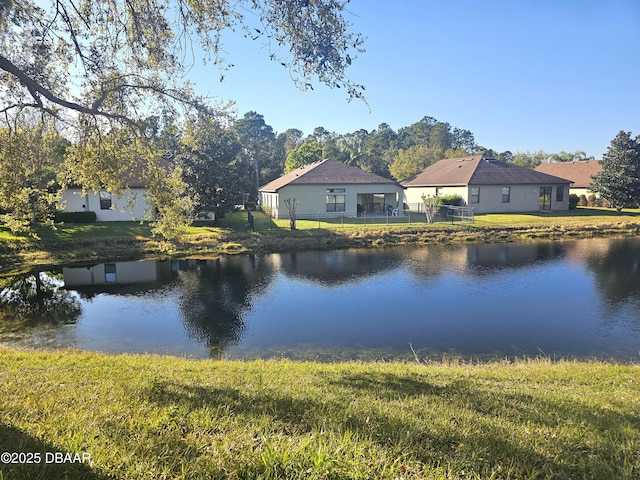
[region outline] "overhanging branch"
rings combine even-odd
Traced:
[[[41,96],[52,103],[71,110],[94,116],[99,116],[129,123],[133,123],[130,119],[125,116],[82,105],[78,103],[66,100],[59,97],[54,94],[47,88],[43,86],[32,78],[24,71],[10,61],[5,56],[0,55],[0,69],[5,71],[16,77],[23,86],[27,88],[36,103],[38,108],[43,108]]]

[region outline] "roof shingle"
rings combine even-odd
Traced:
[[[541,164],[535,168],[536,171],[569,179],[573,182],[572,187],[577,188],[590,188],[592,181],[592,176],[597,174],[602,170],[601,163],[597,160],[582,160],[584,161],[565,162],[545,163]]]
[[[394,181],[356,167],[352,166],[333,160],[326,159],[321,161],[300,167],[259,188],[258,190],[268,192],[275,192],[288,185],[313,184],[398,184]]]
[[[405,187],[434,186],[494,185],[552,184],[571,183],[569,180],[530,169],[479,155],[474,156],[446,159],[441,160],[429,166],[419,173],[400,183]]]

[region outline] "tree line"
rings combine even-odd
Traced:
[[[363,129],[342,135],[318,126],[309,136],[294,127],[278,134],[258,112],[249,112],[237,119],[227,115],[193,115],[180,122],[170,117],[149,117],[132,126],[122,126],[105,132],[90,130],[72,140],[65,138],[56,122],[23,115],[21,121],[0,129],[0,203],[6,223],[14,230],[27,229],[34,223],[51,223],[62,189],[78,185],[88,192],[106,188],[117,194],[133,184],[147,185],[147,200],[155,210],[154,227],[159,234],[169,237],[176,234],[191,219],[210,211],[220,218],[240,204],[255,202],[259,187],[300,166],[329,158],[399,181],[409,177],[442,158],[480,154],[531,167],[545,161],[567,161],[585,157],[584,152],[551,154],[540,152],[497,152],[476,144],[473,133],[427,116],[411,125],[395,130],[383,123],[371,132]]]

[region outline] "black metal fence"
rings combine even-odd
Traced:
[[[338,228],[379,225],[394,225],[427,224],[427,217],[424,211],[405,210],[396,214],[372,214],[362,213],[356,216],[343,213],[296,213],[296,226],[301,229],[316,228]],[[474,222],[473,209],[468,207],[457,207],[444,205],[439,207],[433,219],[434,223]],[[273,229],[290,228],[290,218],[274,219],[262,212],[252,212],[247,209],[247,221],[252,231],[262,231]]]

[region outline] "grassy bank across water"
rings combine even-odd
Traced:
[[[583,208],[567,212],[537,212],[529,214],[504,214],[478,215],[473,223],[441,223],[383,224],[363,225],[355,223],[338,224],[313,221],[299,221],[297,231],[288,230],[288,221],[270,219],[262,214],[256,214],[257,231],[250,231],[245,212],[237,212],[221,220],[220,225],[193,225],[176,241],[168,243],[152,236],[148,225],[131,222],[102,223],[85,225],[58,225],[55,230],[40,228],[36,230],[37,238],[26,235],[16,235],[0,228],[0,275],[6,275],[53,265],[132,260],[165,256],[206,258],[212,256],[247,252],[266,253],[320,249],[360,248],[411,245],[459,243],[483,243],[565,239],[619,235],[638,235],[640,231],[640,210],[625,211],[622,215],[604,209]]]
[[[41,462],[25,464],[17,454],[0,465],[0,478],[174,479],[178,478],[257,479],[636,479],[640,474],[640,368],[636,365],[538,360],[474,365],[456,364],[391,364],[198,361],[156,356],[109,356],[71,351],[55,352],[26,352],[0,348],[0,452],[40,454]],[[57,454],[83,462],[46,463]]]

